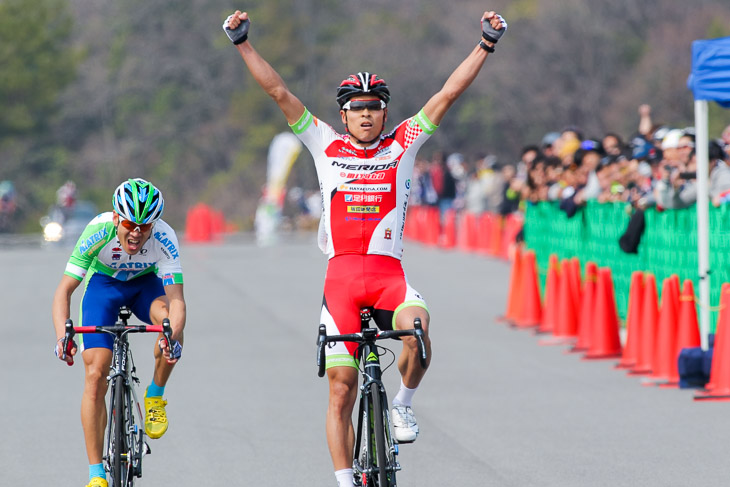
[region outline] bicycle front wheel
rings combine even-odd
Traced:
[[[116,377],[112,383],[112,389],[110,397],[110,416],[109,435],[107,439],[108,450],[107,454],[110,470],[111,481],[110,485],[113,487],[121,487],[121,472],[122,470],[121,463],[123,444],[123,385],[121,377]]]
[[[116,377],[113,381],[112,386],[110,407],[111,411],[110,415],[111,423],[109,426],[109,433],[107,441],[107,457],[111,479],[111,487],[127,487],[128,468],[127,467],[128,449],[125,425],[126,421],[125,417],[126,413],[124,382],[123,377]]]

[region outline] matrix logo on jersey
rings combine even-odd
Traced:
[[[155,239],[156,239],[163,245],[164,249],[168,250],[172,258],[176,259],[179,258],[178,250],[171,240],[166,237],[166,232],[156,232],[154,235]]]
[[[108,232],[105,226],[99,231],[88,237],[79,247],[79,252],[82,254],[93,248],[103,240],[107,236]]]
[[[375,184],[371,185],[367,184],[342,184],[337,187],[338,191],[343,192],[368,193],[383,193],[390,192],[391,188],[391,184],[387,183],[385,184]]]
[[[351,171],[379,171],[396,168],[398,164],[398,160],[394,161],[384,164],[349,164],[335,160],[332,160],[332,167],[337,167]]]
[[[361,213],[374,214],[380,212],[380,206],[353,206],[349,205],[347,208],[347,213]]]
[[[382,195],[378,194],[344,194],[344,201],[350,203],[350,202],[359,203],[382,203]]]

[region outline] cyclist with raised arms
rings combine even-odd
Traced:
[[[413,329],[414,318],[420,318],[427,333],[429,316],[425,301],[408,283],[401,265],[403,230],[416,152],[437,128],[447,111],[473,81],[508,26],[503,18],[492,11],[483,13],[481,39],[449,77],[439,92],[432,96],[417,114],[399,124],[387,135],[383,134],[391,96],[386,82],[374,73],[362,72],[348,76],[338,87],[336,98],[346,133],[341,134],[311,114],[297,97],[291,93],[278,73],[259,54],[248,40],[250,21],[247,12],[235,11],[223,24],[224,31],[235,45],[255,80],[279,106],[293,131],[307,147],[314,159],[321,190],[323,209],[319,238],[320,247],[329,257],[325,281],[321,323],[327,324],[327,335],[360,332],[360,308],[371,307],[376,324],[382,328]],[[327,349],[327,370],[330,390],[326,424],[326,435],[339,487],[353,487],[352,454],[354,439],[352,411],[356,399],[358,374],[353,345],[340,343]],[[425,373],[418,360],[415,338],[408,337],[398,360],[402,380],[400,389],[393,400],[392,421],[396,438],[401,444],[415,441],[419,430],[411,406],[412,398]],[[430,360],[430,343],[426,335],[426,346]]]
[[[164,318],[169,318],[173,340],[169,349],[160,334],[154,348],[155,366],[152,380],[145,393],[145,432],[152,439],[161,437],[168,427],[163,393],[172,369],[181,356],[186,313],[178,242],[174,230],[161,219],[164,207],[163,194],[152,184],[142,179],[128,179],[116,188],[112,201],[113,211],[100,214],[88,224],[73,250],[53,299],[52,316],[57,338],[56,355],[72,366],[77,350],[77,345],[64,357],[61,344],[65,335],[65,322],[69,318],[71,296],[86,276],[87,282],[81,304],[80,321],[83,326],[114,325],[120,306],[128,306],[138,319],[148,324],[161,325]],[[89,464],[89,487],[107,487],[106,475],[102,462],[103,442],[107,416],[105,401],[108,374],[112,358],[113,336],[100,333],[80,335],[80,348],[85,368],[85,383],[81,404],[81,417]]]

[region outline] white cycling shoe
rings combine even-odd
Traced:
[[[411,443],[415,441],[418,435],[419,431],[418,425],[414,414],[410,406],[394,405],[391,411],[391,419],[394,431],[394,436],[398,443]]]

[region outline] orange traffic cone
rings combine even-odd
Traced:
[[[693,285],[692,281],[688,279],[684,283],[682,292],[679,298],[677,333],[675,348],[675,359],[672,364],[672,368],[668,382],[661,387],[678,387],[680,379],[678,368],[678,358],[683,348],[689,348],[700,347],[701,345]]]
[[[557,318],[553,332],[553,337],[538,342],[542,345],[558,345],[573,342],[577,334],[578,317],[576,307],[576,293],[574,289],[575,281],[574,265],[570,260],[564,259],[561,263],[561,276],[559,280],[558,295],[558,309]]]
[[[223,212],[219,210],[211,210],[211,233],[214,241],[219,242],[223,241],[223,234],[225,231],[225,218]]]
[[[456,210],[450,208],[445,211],[444,216],[444,221],[443,230],[440,236],[439,244],[443,248],[453,248],[456,243]]]
[[[653,358],[653,354],[657,323],[658,307],[656,284],[655,276],[650,273],[646,273],[645,280],[641,316],[641,334],[639,337],[638,350],[636,364],[630,370],[629,374],[647,374],[651,372]]]
[[[469,252],[473,250],[473,241],[476,234],[476,231],[475,227],[476,223],[475,215],[468,211],[463,211],[459,214],[457,229],[457,237],[456,242],[458,249],[465,252]]]
[[[585,359],[601,359],[619,357],[622,351],[619,330],[619,321],[611,272],[610,268],[600,268],[598,272],[598,281],[595,292],[595,307],[593,332],[590,341],[590,348],[584,356]]]
[[[677,318],[679,303],[679,287],[677,274],[664,280],[658,320],[656,341],[652,361],[652,371],[649,377],[651,382],[668,381],[672,371],[672,363],[676,364],[677,357],[675,355],[676,348]]]
[[[420,241],[421,237],[421,227],[423,210],[423,206],[417,206],[409,205],[404,227],[404,238],[415,241]]]
[[[560,271],[558,258],[556,254],[551,254],[549,258],[548,270],[545,285],[543,315],[542,322],[537,331],[539,333],[552,333],[554,329],[557,318],[558,308],[558,290],[560,275]]]
[[[467,240],[468,250],[471,252],[475,252],[479,250],[479,237],[478,216],[471,212],[467,212],[467,218],[469,222],[467,236]]]
[[[574,301],[573,304],[575,311],[577,317],[579,315],[582,292],[581,268],[579,258],[574,257],[569,260],[571,273],[571,290]],[[576,337],[577,335],[577,320],[576,322]]]
[[[489,250],[489,254],[493,256],[499,256],[502,252],[502,237],[503,217],[500,215],[496,215],[491,221],[490,241]]]
[[[720,309],[719,316],[717,321],[710,377],[709,383],[705,386],[706,392],[701,392],[694,396],[694,400],[730,400],[730,356],[727,355],[730,353],[730,331],[728,328],[730,325],[730,284],[724,283],[721,288]]]
[[[514,324],[517,328],[526,328],[538,326],[542,320],[542,313],[540,293],[538,281],[535,251],[528,250],[524,253],[522,265],[522,277],[521,281],[522,291],[521,295],[523,300],[521,304],[521,312],[519,317]]]
[[[626,315],[626,341],[620,361],[614,367],[618,369],[629,369],[636,364],[636,358],[639,352],[638,348],[641,331],[641,312],[642,296],[644,292],[644,273],[640,271],[635,271],[631,276],[631,284],[629,288],[629,309]]]
[[[507,307],[505,314],[498,319],[498,321],[512,323],[514,323],[519,315],[520,304],[522,301],[521,295],[522,289],[521,283],[522,275],[521,265],[522,259],[522,254],[521,247],[518,246],[515,250],[512,268],[510,278]]]
[[[477,249],[480,254],[489,255],[490,239],[491,238],[493,214],[485,211],[480,214],[477,219],[477,228],[478,232],[477,239]]]
[[[575,345],[571,348],[571,352],[583,352],[590,349],[591,342],[591,338],[595,328],[594,324],[596,318],[594,313],[598,271],[597,265],[593,262],[586,262],[585,275],[580,302],[581,303],[579,312],[578,331],[577,339]]]
[[[679,299],[679,310],[678,323],[677,344],[678,350],[684,348],[699,347],[701,343],[693,284],[691,280],[688,279],[684,281],[682,293]]]
[[[426,226],[426,239],[425,244],[431,246],[437,246],[439,242],[439,238],[441,230],[440,221],[440,210],[436,207],[428,208]]]
[[[185,240],[188,242],[209,242],[212,238],[212,220],[210,208],[203,203],[199,203],[191,208],[187,214],[186,221]]]

